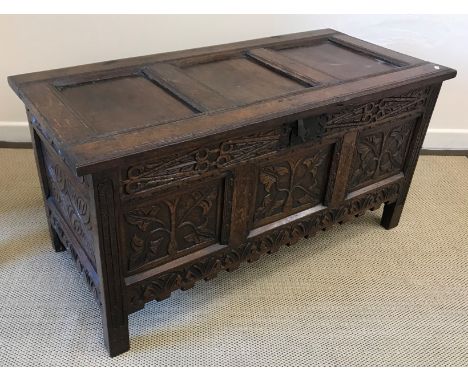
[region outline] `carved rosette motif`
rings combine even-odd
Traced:
[[[259,172],[254,220],[260,221],[268,217],[280,214],[288,214],[301,209],[319,204],[322,201],[323,197],[331,154],[329,145],[315,152],[305,154],[303,153],[278,162],[270,163],[262,167]]]
[[[239,248],[229,250],[223,253],[206,257],[196,262],[154,278],[131,286],[127,289],[129,310],[133,312],[142,308],[146,302],[153,300],[162,300],[169,297],[172,291],[179,289],[185,290],[191,288],[199,280],[203,279],[208,280],[215,277],[222,270],[231,271],[239,267],[242,262],[251,262],[257,260],[260,256],[277,251],[281,246],[295,244],[300,238],[310,236],[321,230],[329,228],[335,224],[342,223],[362,214],[367,210],[378,208],[383,202],[392,202],[397,199],[401,187],[401,183],[394,183],[375,191],[355,198],[345,203],[342,207],[334,209],[324,209],[314,214],[271,231],[259,237],[256,237]]]
[[[352,167],[351,178],[349,184],[350,189],[354,189],[371,180],[386,177],[402,170],[408,146],[415,123],[415,121],[410,121],[389,129],[376,131],[371,130],[360,135],[357,142]]]
[[[131,166],[127,170],[122,183],[124,193],[131,195],[146,190],[162,186],[218,169],[222,169],[274,152],[279,146],[281,138],[286,132],[281,128],[266,132],[232,139],[216,144],[194,150],[186,154],[167,157],[160,161]]]
[[[84,187],[88,187],[85,178],[77,178],[73,181],[61,165],[54,161],[47,153],[44,157],[47,171],[48,182],[51,195],[56,203],[55,204],[82,245],[91,261],[95,264],[93,242],[93,237],[89,203],[88,199],[78,191],[77,183],[81,183]]]
[[[218,241],[218,213],[220,198],[220,186],[213,183],[212,187],[206,187],[171,198],[167,198],[147,206],[137,208],[125,213],[125,219],[128,224],[127,227],[128,237],[131,237],[128,253],[128,270],[134,270],[150,262],[161,259],[176,256],[179,252],[202,247]]]
[[[338,128],[365,127],[378,123],[384,122],[398,118],[408,118],[415,117],[423,113],[428,98],[430,94],[430,88],[424,88],[411,91],[398,96],[387,97],[351,108],[335,113],[327,115],[325,125],[326,131]]]

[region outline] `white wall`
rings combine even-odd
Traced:
[[[468,112],[468,99],[465,95],[468,84],[468,51],[466,41],[468,37],[468,16],[366,15],[148,15],[0,15],[0,78],[0,140],[17,141],[28,141],[29,137],[23,106],[8,86],[5,78],[9,75],[139,55],[190,48],[315,29],[330,27],[377,44],[430,61],[458,69],[458,76],[443,86],[424,147],[441,148],[468,149]]]

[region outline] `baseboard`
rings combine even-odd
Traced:
[[[15,142],[13,143],[22,142],[31,142],[30,132],[29,130],[29,126],[27,122],[11,121],[0,121],[0,141],[5,142]]]
[[[468,159],[468,150],[450,150],[430,149],[422,149],[420,153],[421,155],[440,156],[466,156]]]
[[[423,145],[423,149],[436,150],[468,150],[468,129],[429,129],[426,135]]]
[[[468,150],[468,129],[429,129],[423,144],[423,149],[434,150]],[[28,124],[27,122],[18,122],[0,121],[0,141],[5,142],[12,142],[16,143],[21,142],[31,142],[30,134]]]

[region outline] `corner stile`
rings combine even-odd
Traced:
[[[95,204],[92,209],[92,219],[98,233],[96,240],[96,260],[97,270],[100,280],[101,306],[103,321],[103,327],[105,343],[111,356],[115,356],[129,350],[128,314],[125,303],[125,292],[120,253],[118,226],[120,206],[117,190],[116,177],[114,172],[93,174],[93,188]]]

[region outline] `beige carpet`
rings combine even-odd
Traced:
[[[211,282],[197,284],[191,291],[175,293],[165,302],[147,304],[146,308],[130,316],[131,351],[113,359],[109,358],[103,346],[100,313],[81,275],[77,271],[68,253],[56,253],[51,250],[37,176],[31,150],[4,150],[0,151],[0,365],[78,365],[95,366],[118,365],[207,365],[252,366],[256,365],[357,366],[411,365],[468,366],[468,158],[423,156],[419,162],[412,189],[399,227],[391,231],[384,230],[378,223],[381,211],[370,213],[359,219],[282,250],[231,273],[224,272]]]

